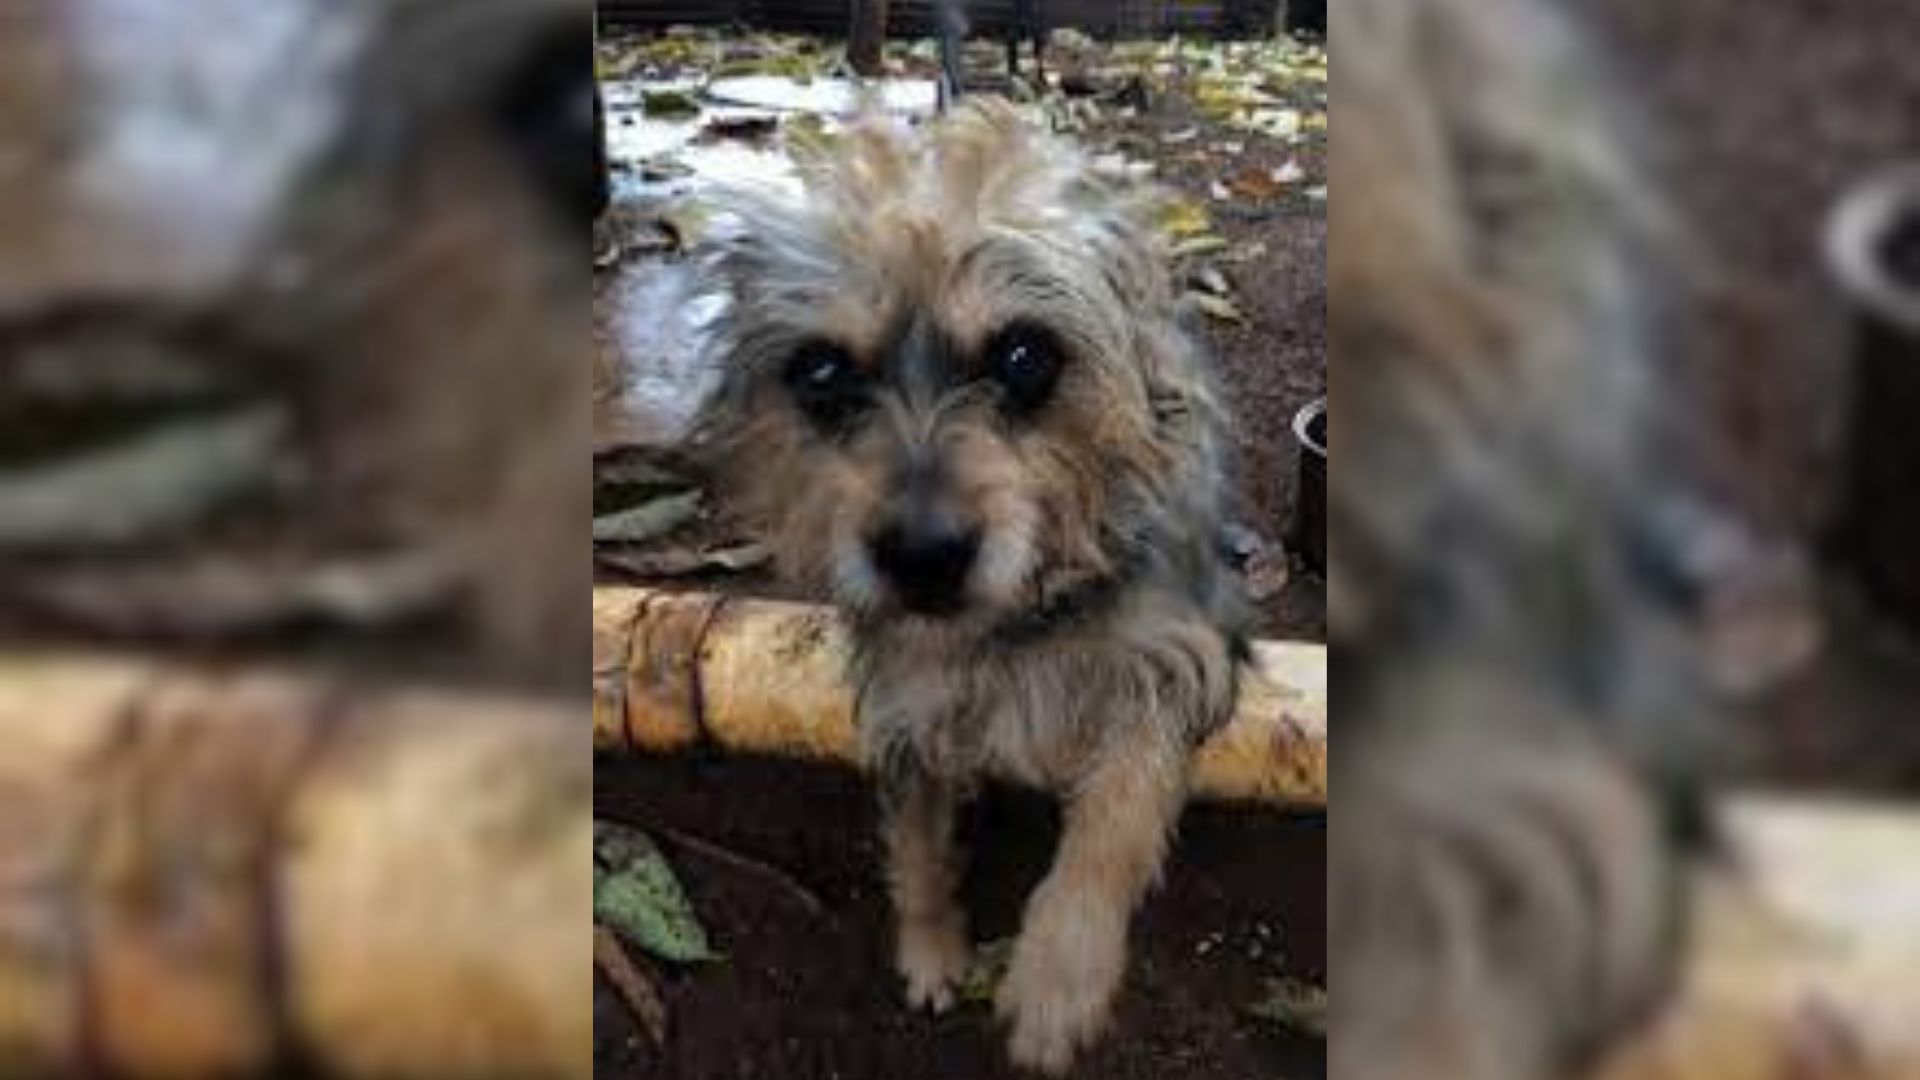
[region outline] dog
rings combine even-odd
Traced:
[[[14,436],[0,445],[0,481],[66,456],[82,469],[92,454],[157,434],[180,445],[216,445],[232,433],[274,433],[220,466],[230,497],[202,499],[191,467],[66,515],[44,511],[33,536],[17,516],[0,547],[0,623],[89,638],[251,647],[324,628],[329,640],[370,637],[382,662],[396,654],[392,622],[462,672],[576,689],[590,649],[582,608],[591,584],[580,559],[591,511],[589,269],[582,253],[600,191],[594,156],[592,7],[578,0],[355,0],[351,2],[186,0],[164,11],[110,0],[29,0],[0,15],[0,348],[0,416]],[[34,427],[42,441],[9,455]],[[129,522],[107,536],[102,516]]]
[[[714,243],[709,272],[728,303],[716,344],[722,375],[694,439],[721,495],[768,537],[784,577],[839,605],[852,627],[860,728],[880,786],[887,878],[897,919],[896,963],[910,1004],[939,1011],[951,1005],[970,955],[965,917],[954,896],[963,861],[953,838],[956,807],[988,771],[1062,793],[1065,831],[1051,870],[1029,900],[996,1008],[1011,1023],[1010,1056],[1019,1065],[1058,1074],[1100,1033],[1125,974],[1129,917],[1158,874],[1184,799],[1190,750],[1229,716],[1246,650],[1247,609],[1217,546],[1225,487],[1222,408],[1200,351],[1185,329],[1151,219],[1155,193],[1096,172],[1077,150],[1022,123],[1008,105],[980,98],[915,132],[872,118],[801,158],[802,199],[742,194],[728,205],[736,224]]]
[[[1676,544],[1657,509],[1686,483],[1669,452],[1657,298],[1675,239],[1646,175],[1636,133],[1592,49],[1560,13],[1532,0],[1341,0],[1332,11],[1343,129],[1331,145],[1330,417],[1343,449],[1330,492],[1330,696],[1337,704],[1330,855],[1330,964],[1341,984],[1329,1048],[1343,1075],[1361,1080],[1531,1080],[1580,1074],[1665,1001],[1687,925],[1689,869],[1713,848],[1705,736],[1711,711],[1676,570]]]

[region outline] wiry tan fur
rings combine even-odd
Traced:
[[[1674,481],[1674,465],[1655,454],[1661,380],[1649,322],[1663,232],[1591,54],[1553,14],[1529,0],[1340,0],[1333,13],[1342,129],[1332,144],[1331,411],[1342,449],[1330,496],[1332,689],[1338,710],[1329,961],[1340,983],[1331,1050],[1340,1074],[1358,1080],[1533,1080],[1576,1073],[1662,1000],[1683,923],[1682,865],[1699,823],[1684,750],[1699,711],[1688,649],[1651,567],[1662,558],[1646,516]]]
[[[990,767],[1056,789],[1067,798],[1066,828],[1054,869],[1032,897],[998,1005],[1012,1023],[1012,1057],[1021,1064],[1058,1072],[1100,1031],[1124,972],[1128,917],[1156,875],[1181,804],[1190,747],[1225,717],[1234,697],[1240,620],[1236,588],[1217,554],[1222,479],[1220,411],[1199,353],[1177,322],[1174,296],[1149,219],[1151,193],[1097,174],[1080,155],[996,106],[980,104],[914,132],[875,118],[802,158],[807,190],[802,200],[742,195],[714,266],[731,305],[722,330],[723,381],[702,428],[722,492],[769,535],[785,573],[843,606],[856,624],[861,725],[883,783],[889,879],[899,919],[899,966],[913,1004],[945,1008],[968,955],[964,917],[953,897],[962,862],[952,836],[955,803]],[[940,619],[910,614],[892,603],[867,554],[866,539],[899,499],[903,472],[934,471],[942,505],[983,532],[963,611]],[[809,427],[781,384],[780,369],[799,344],[827,338],[849,351],[877,386],[874,409],[836,439]],[[1003,416],[991,383],[967,367],[985,340],[1017,318],[1045,325],[1068,353],[1056,394],[1034,418]],[[931,335],[949,343],[932,384],[906,375],[904,356]]]

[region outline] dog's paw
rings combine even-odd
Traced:
[[[1091,1045],[1103,1031],[1122,980],[1125,963],[1125,930],[1084,925],[1064,928],[1044,916],[1031,922],[1017,941],[1010,967],[996,997],[996,1011],[1012,1024],[1009,1053],[1016,1066],[1053,1075],[1066,1073],[1079,1051]]]
[[[958,987],[966,975],[970,954],[964,930],[958,919],[930,919],[903,924],[900,929],[895,965],[905,983],[907,1001],[910,1007],[943,1013],[954,1004]]]

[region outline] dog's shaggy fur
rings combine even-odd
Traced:
[[[1343,127],[1332,144],[1331,413],[1343,450],[1330,496],[1332,695],[1338,706],[1329,960],[1341,986],[1331,1049],[1343,1075],[1368,1080],[1533,1080],[1574,1071],[1657,1004],[1669,980],[1683,917],[1684,853],[1702,825],[1683,750],[1700,707],[1687,644],[1657,571],[1666,559],[1648,514],[1672,485],[1673,465],[1652,455],[1663,374],[1654,358],[1648,300],[1665,232],[1587,48],[1532,0],[1340,0],[1333,13]]]
[[[1150,222],[1152,194],[1098,174],[1068,146],[1025,126],[1004,106],[974,105],[914,133],[873,118],[803,158],[804,198],[743,197],[714,265],[731,301],[720,338],[725,371],[702,428],[721,492],[768,534],[785,574],[838,603],[855,625],[861,726],[882,780],[888,873],[899,919],[898,966],[913,1004],[946,1007],[969,955],[964,918],[953,897],[961,862],[952,834],[956,802],[988,768],[1055,789],[1068,798],[1064,836],[1053,870],[1031,899],[998,1004],[1013,1026],[1011,1053],[1020,1064],[1058,1071],[1100,1031],[1124,972],[1128,917],[1157,874],[1182,801],[1189,749],[1228,715],[1235,693],[1242,621],[1235,581],[1217,552],[1222,497],[1221,412],[1196,346],[1178,325],[1175,297]],[[965,549],[929,612],[914,573],[888,572],[885,536],[901,529],[944,536]]]

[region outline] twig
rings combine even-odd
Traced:
[[[815,917],[830,920],[832,915],[818,897],[786,872],[776,867],[666,826],[649,824],[648,831],[692,852],[770,881],[779,886]]]
[[[667,1030],[667,1015],[664,1003],[648,974],[639,961],[629,954],[612,930],[595,924],[593,954],[596,968],[604,974],[638,1021],[640,1027],[656,1048],[663,1046]]]

